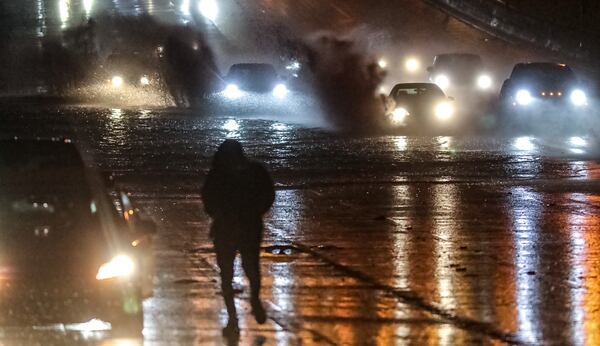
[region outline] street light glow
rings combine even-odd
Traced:
[[[62,28],[65,28],[69,19],[70,15],[70,1],[68,0],[60,0],[59,3],[59,14],[62,26]]]
[[[213,22],[217,19],[218,13],[218,6],[215,0],[201,0],[198,4],[198,8],[200,13],[206,18]]]
[[[88,17],[89,17],[93,8],[93,4],[94,0],[83,0],[83,3],[87,18]]]
[[[180,9],[181,11],[184,16],[190,16],[190,0],[183,0]]]

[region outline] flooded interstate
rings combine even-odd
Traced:
[[[208,235],[208,220],[198,195],[217,145],[226,138],[240,139],[250,156],[264,162],[273,175],[277,188],[275,205],[266,220],[265,242],[262,252],[263,296],[269,317],[267,324],[259,327],[249,314],[249,293],[240,265],[236,263],[236,302],[240,311],[241,345],[284,345],[505,344],[594,344],[598,342],[599,294],[600,165],[590,158],[597,144],[589,137],[544,138],[540,137],[359,135],[339,133],[276,120],[224,117],[203,117],[188,111],[72,108],[60,111],[3,111],[0,129],[3,138],[71,138],[100,171],[115,173],[118,186],[130,193],[135,204],[158,224],[155,248],[157,267],[154,296],[144,302],[144,326],[143,339],[114,339],[109,332],[72,331],[59,327],[8,329],[0,332],[1,345],[76,345],[222,345],[221,328],[227,317],[221,299],[216,261]]]

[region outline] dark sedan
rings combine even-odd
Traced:
[[[74,144],[67,141],[40,141],[2,140],[0,144],[0,303],[0,327],[25,326],[41,327],[58,324],[72,325],[91,330],[111,330],[139,334],[143,327],[142,300],[152,293],[153,260],[152,253],[152,234],[155,228],[152,222],[141,220],[126,195],[104,187],[103,178],[87,167]]]
[[[447,128],[452,122],[455,112],[453,99],[446,96],[442,90],[435,84],[431,83],[405,83],[395,85],[389,96],[395,103],[396,107],[388,116],[392,125],[397,126],[412,126],[421,129]]]
[[[243,63],[232,65],[224,79],[227,85],[222,93],[227,99],[236,99],[250,93],[259,94],[270,94],[274,97],[280,99],[285,98],[289,91],[286,85],[280,79],[275,69],[272,65],[263,63]]]

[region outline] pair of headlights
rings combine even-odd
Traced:
[[[476,85],[479,89],[483,90],[487,90],[491,88],[493,83],[492,78],[486,74],[481,74],[476,80]],[[446,89],[450,86],[451,82],[448,76],[442,74],[438,75],[434,78],[434,82],[442,89]]]
[[[224,96],[229,99],[235,99],[240,98],[243,94],[243,93],[236,84],[229,84],[223,91]],[[272,95],[277,98],[282,99],[286,97],[289,91],[285,84],[279,83],[274,87],[272,91]]]
[[[111,82],[112,86],[116,88],[120,88],[124,83],[124,79],[121,76],[117,75],[112,77]],[[145,75],[144,75],[140,78],[139,82],[141,86],[146,86],[150,84],[150,79]]]
[[[527,106],[534,101],[533,95],[526,89],[522,89],[517,91],[515,95],[515,100],[517,104],[523,106]],[[570,95],[570,99],[573,104],[578,107],[587,105],[587,96],[585,92],[581,89],[577,89],[572,91]]]
[[[444,101],[437,104],[434,109],[434,114],[437,119],[441,121],[445,121],[453,116],[455,111],[454,105],[448,101]],[[406,108],[402,107],[397,107],[392,113],[390,118],[392,123],[398,125],[403,124],[405,120],[410,114]]]

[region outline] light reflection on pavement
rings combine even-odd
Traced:
[[[257,326],[249,314],[247,285],[236,263],[237,304],[241,312],[242,344],[438,344],[445,345],[513,342],[571,344],[592,343],[599,338],[598,253],[600,170],[597,163],[585,156],[569,154],[569,148],[575,144],[590,152],[595,148],[593,138],[571,139],[528,138],[468,137],[361,136],[354,134],[339,134],[276,121],[227,118],[205,119],[188,113],[99,109],[27,114],[4,113],[0,132],[5,136],[73,136],[104,170],[117,172],[117,179],[133,196],[134,200],[158,223],[156,295],[145,302],[144,344],[221,344],[220,328],[226,317],[221,301],[215,260],[207,234],[208,220],[202,209],[198,192],[216,146],[233,132],[245,145],[249,154],[267,163],[277,183],[277,197],[273,211],[268,217],[263,256],[263,294],[271,318],[265,326]],[[56,334],[57,344],[98,343]],[[29,340],[43,340],[49,332],[24,332]],[[18,344],[19,337],[4,332],[3,344]],[[77,128],[74,134],[67,129],[71,124]]]

